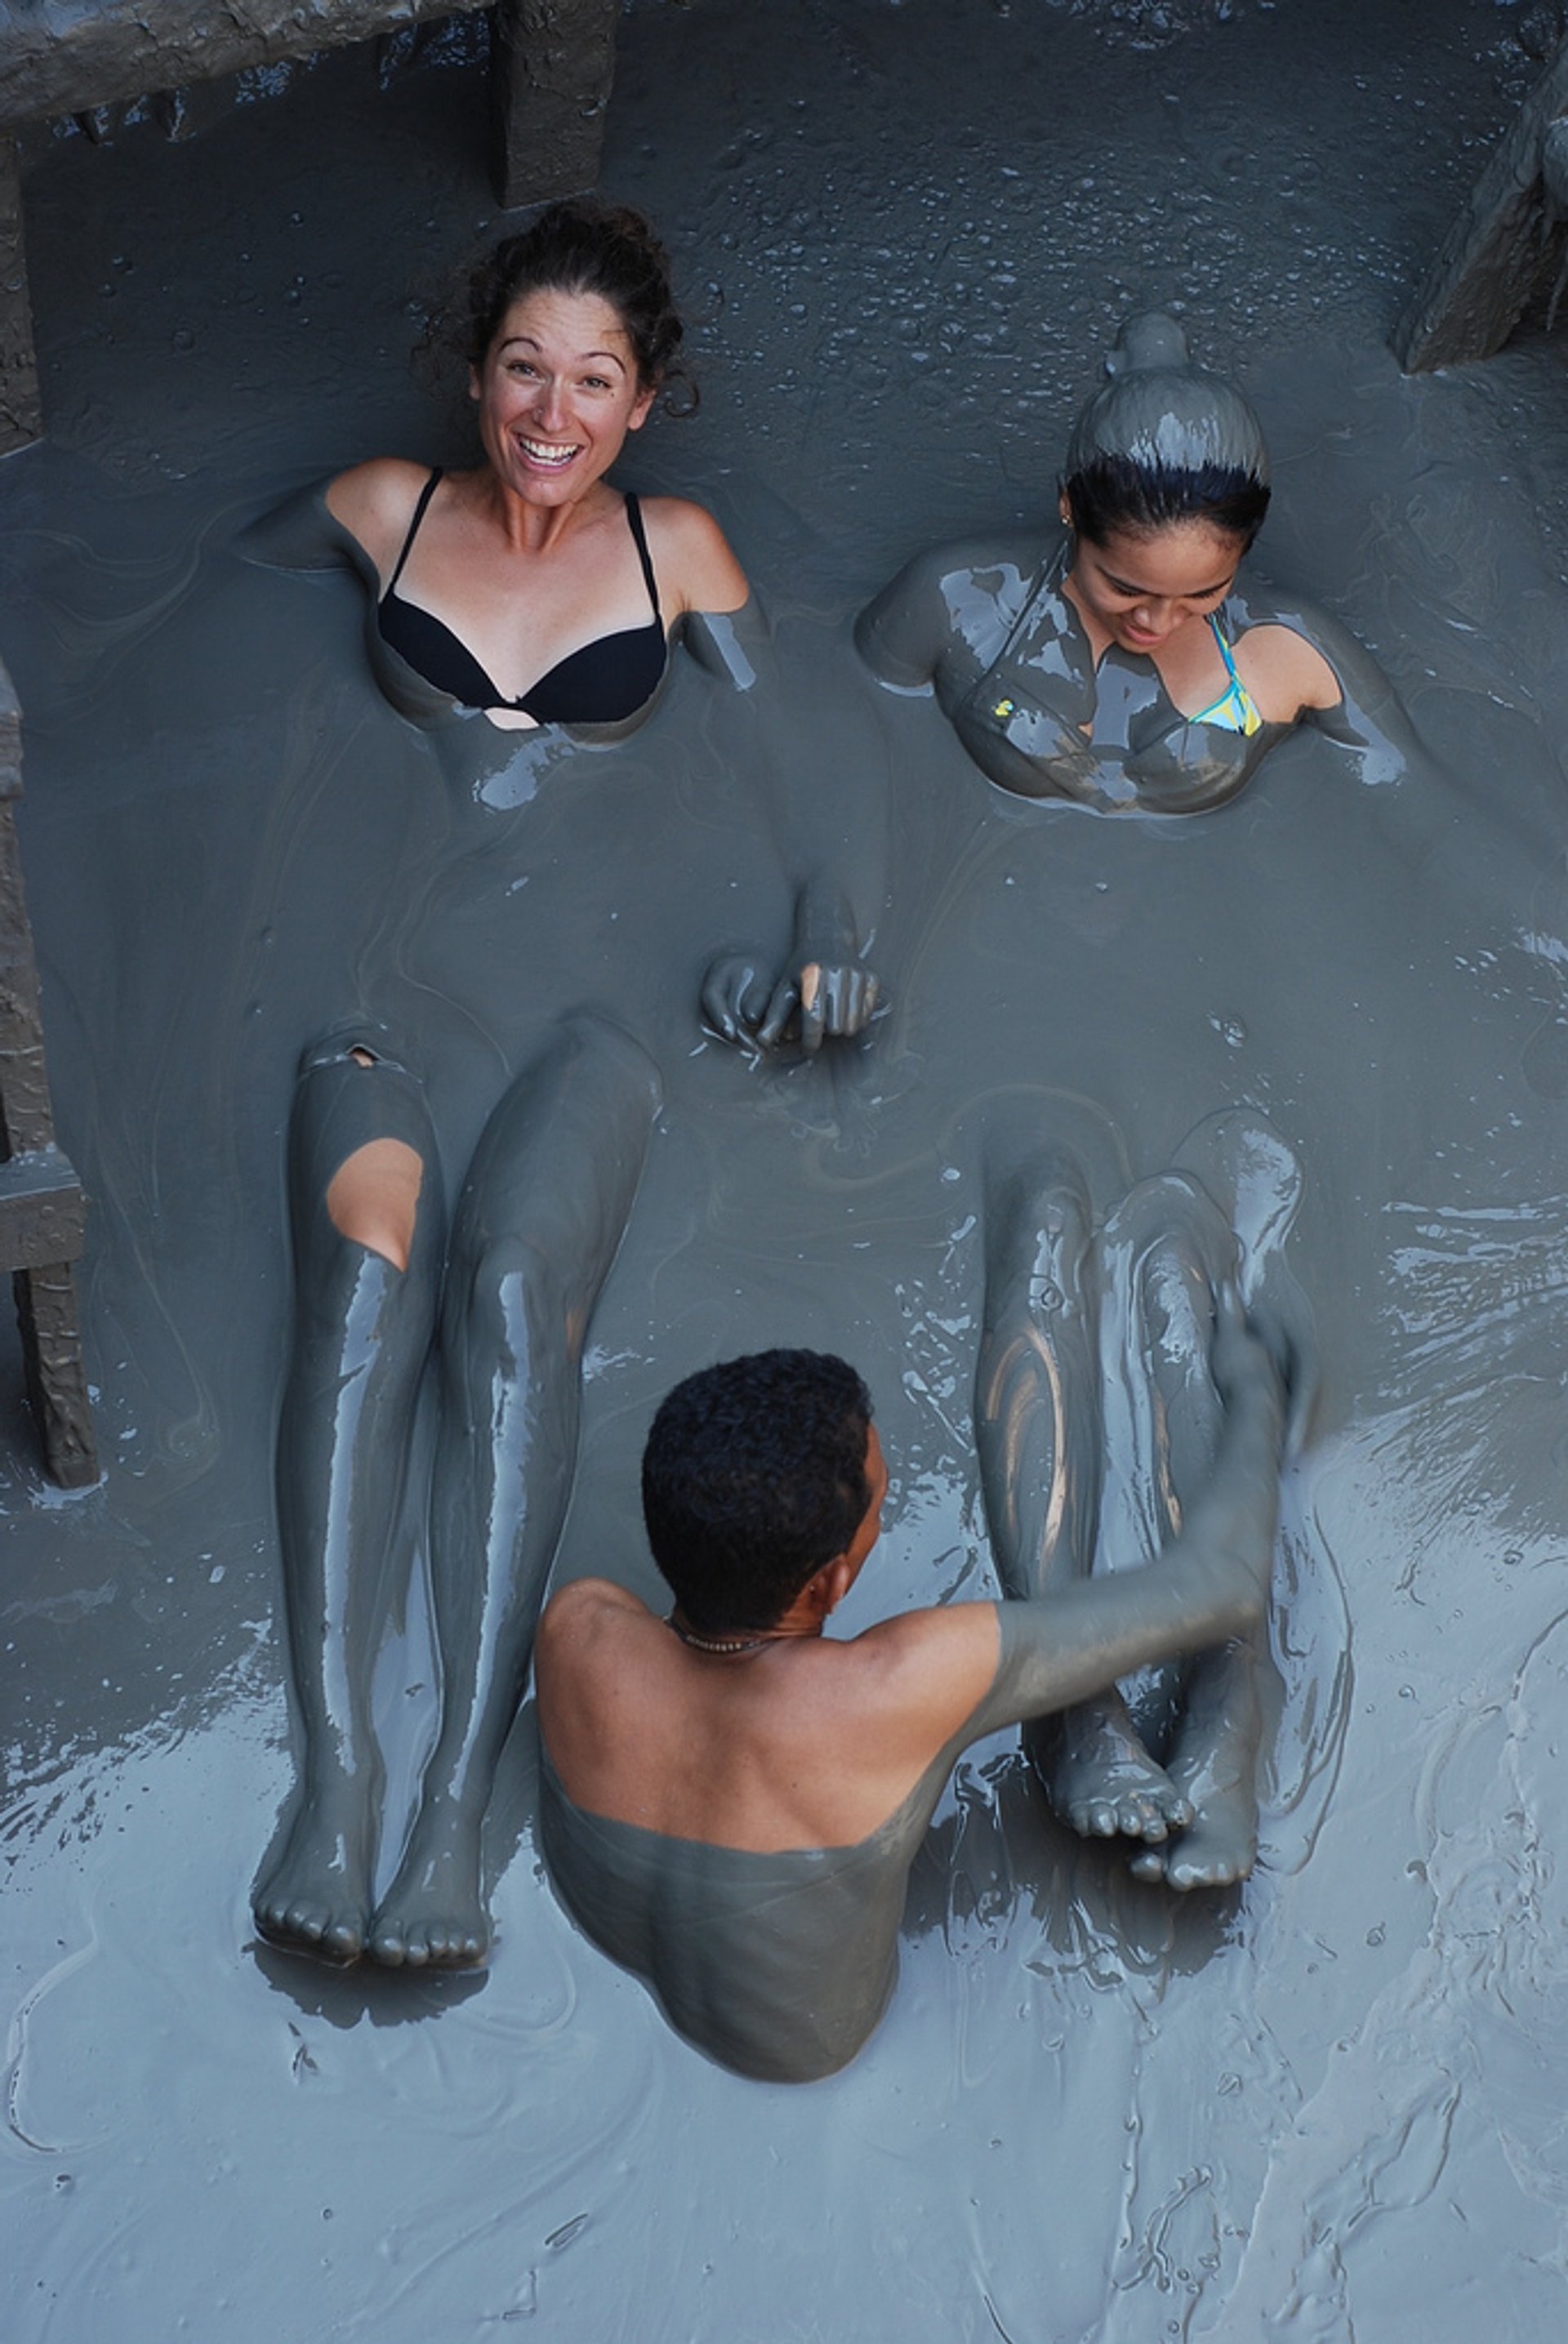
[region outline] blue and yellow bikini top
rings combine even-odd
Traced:
[[[1243,787],[1263,754],[1291,728],[1265,719],[1237,672],[1231,642],[1219,613],[1208,620],[1229,676],[1225,689],[1209,706],[1189,717],[1175,706],[1154,662],[1111,645],[1097,663],[1079,615],[1063,591],[1071,545],[1066,541],[1047,559],[994,662],[943,704],[968,753],[994,783],[1016,794],[1037,799],[1067,798],[1103,812],[1197,813],[1222,804]]]
[[[1227,689],[1211,705],[1189,718],[1188,722],[1211,724],[1249,737],[1261,729],[1265,720],[1238,672],[1231,646],[1215,612],[1207,620],[1225,665],[1229,681]]]

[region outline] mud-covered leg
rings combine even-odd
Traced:
[[[372,1924],[371,1953],[387,1965],[472,1964],[487,1957],[491,1931],[481,1884],[481,1833],[498,1762],[523,1687],[536,1621],[568,1500],[578,1439],[581,1355],[592,1312],[630,1215],[659,1100],[657,1075],[642,1051],[606,1022],[583,1015],[567,1022],[513,1085],[487,1126],[457,1209],[440,1329],[440,1412],[430,1523],[433,1601],[442,1673],[442,1715],[407,1852]]]
[[[370,1723],[370,1681],[385,1614],[385,1558],[399,1509],[416,1397],[433,1330],[443,1238],[439,1172],[428,1114],[417,1082],[384,1051],[379,1035],[356,1028],[306,1053],[290,1129],[289,1177],[296,1291],[292,1349],[279,1429],[277,1493],[292,1683],[304,1744],[298,1787],[288,1824],[263,1867],[252,1897],[258,1926],[274,1942],[339,1961],[364,1952],[384,1777]]]
[[[1090,1246],[1092,1217],[1081,1171],[1072,1156],[1036,1140],[1016,1123],[993,1136],[985,1162],[985,1305],[974,1413],[983,1493],[997,1571],[1006,1596],[1028,1601],[1087,1575],[1093,1562],[1103,1460],[1097,1311]],[[1145,1748],[1115,1687],[1094,1700],[1026,1727],[1026,1742],[1057,1813],[1085,1836],[1123,1833],[1157,1842],[1189,1821],[1190,1811]]]
[[[1240,1299],[1250,1324],[1268,1347],[1286,1387],[1289,1412],[1288,1448],[1298,1449],[1306,1440],[1319,1380],[1318,1344],[1310,1303],[1286,1262],[1285,1246],[1301,1206],[1304,1176],[1293,1150],[1266,1118],[1251,1109],[1229,1109],[1208,1117],[1189,1135],[1172,1159],[1172,1168],[1197,1179],[1235,1236]]]
[[[1239,1248],[1228,1223],[1197,1180],[1175,1173],[1136,1189],[1117,1216],[1119,1234],[1142,1223],[1146,1233],[1134,1276],[1155,1427],[1156,1504],[1171,1538],[1190,1522],[1211,1484],[1224,1413],[1210,1368],[1218,1293],[1236,1278]],[[1256,1766],[1261,1730],[1261,1679],[1271,1667],[1266,1628],[1196,1656],[1172,1688],[1176,1723],[1166,1763],[1169,1778],[1192,1806],[1191,1824],[1165,1847],[1145,1847],[1130,1859],[1134,1875],[1182,1889],[1223,1885],[1247,1876],[1257,1852]]]

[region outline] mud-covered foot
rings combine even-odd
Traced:
[[[1228,1886],[1249,1875],[1257,1854],[1259,1810],[1251,1786],[1234,1781],[1225,1785],[1190,1783],[1194,1810],[1193,1822],[1167,1845],[1143,1849],[1130,1860],[1130,1871],[1140,1881],[1162,1882],[1178,1892]],[[1183,1772],[1179,1762],[1171,1769],[1172,1781],[1179,1787]]]
[[[1034,1753],[1055,1812],[1085,1838],[1124,1836],[1155,1845],[1189,1828],[1194,1816],[1190,1800],[1148,1754],[1119,1701],[1113,1709],[1098,1703],[1063,1714],[1036,1743]]]
[[[259,1934],[276,1945],[336,1963],[354,1962],[364,1953],[370,1903],[377,1788],[353,1777],[336,1777],[328,1783],[307,1783],[282,1844],[258,1881],[251,1902]]]
[[[369,1950],[375,1962],[392,1967],[470,1967],[484,1965],[489,1955],[492,1928],[481,1890],[481,1826],[448,1803],[422,1807],[397,1875],[370,1924]]]

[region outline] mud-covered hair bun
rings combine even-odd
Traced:
[[[1183,328],[1166,312],[1147,312],[1128,321],[1105,362],[1106,383],[1082,408],[1070,437],[1062,482],[1078,533],[1100,543],[1106,531],[1118,527],[1146,530],[1177,520],[1201,517],[1250,542],[1268,509],[1270,466],[1261,428],[1250,405],[1230,383],[1193,365]]]

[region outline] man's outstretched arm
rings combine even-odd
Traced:
[[[996,1677],[966,1738],[1070,1706],[1145,1664],[1209,1647],[1255,1628],[1266,1615],[1278,1501],[1285,1403],[1275,1364],[1231,1296],[1221,1298],[1210,1365],[1226,1410],[1210,1480],[1176,1539],[1155,1561],[1140,1569],[1080,1581],[1030,1601],[1006,1601],[996,1607],[1001,1644]]]

